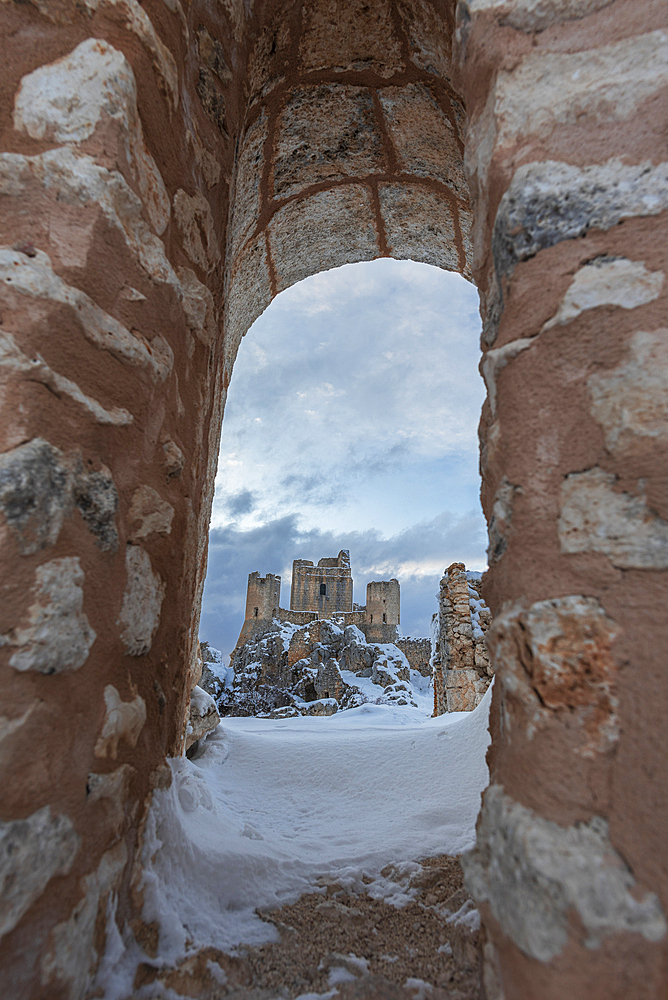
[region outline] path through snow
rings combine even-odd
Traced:
[[[406,886],[419,858],[443,854],[457,855],[473,845],[475,821],[488,775],[485,759],[490,690],[476,711],[426,718],[425,704],[418,708],[368,704],[327,717],[285,719],[227,718],[205,742],[197,760],[170,760],[173,780],[169,789],[155,791],[144,845],[144,921],[160,923],[159,960],[172,965],[186,953],[211,945],[225,952],[240,944],[259,944],[275,937],[274,927],[256,917],[255,908],[278,907],[312,890],[324,878],[402,905],[401,879],[385,880],[379,873],[388,863],[405,866]],[[106,965],[106,997],[122,996],[137,957],[131,950]]]

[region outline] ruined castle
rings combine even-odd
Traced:
[[[237,649],[266,630],[272,619],[302,625],[313,621],[330,619],[345,628],[348,624],[357,626],[369,642],[396,644],[404,653],[411,666],[423,673],[429,672],[430,646],[428,639],[400,637],[398,631],[400,620],[400,585],[396,579],[368,582],[366,589],[366,605],[353,604],[353,582],[349,550],[341,550],[337,556],[321,558],[316,565],[310,560],[293,560],[290,610],[280,607],[281,576],[272,574],[263,577],[257,572],[249,573],[245,614],[245,618],[237,644]]]

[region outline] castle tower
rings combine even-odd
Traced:
[[[293,564],[290,609],[296,611],[315,611],[322,620],[337,612],[352,612],[353,583],[348,550],[341,550],[337,557],[320,559],[316,567],[311,560],[295,560]]]
[[[268,620],[278,613],[280,601],[281,575],[268,574],[264,577],[260,576],[259,572],[254,572],[249,575],[248,581],[245,620],[260,619]]]
[[[398,626],[400,622],[400,586],[397,579],[393,578],[388,581],[372,582],[368,583],[366,594],[366,622],[371,626],[381,625]]]

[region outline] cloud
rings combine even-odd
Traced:
[[[224,502],[227,510],[232,518],[236,518],[240,515],[249,513],[255,508],[256,504],[255,495],[252,491],[245,489],[226,497]]]
[[[358,603],[364,604],[366,581],[398,577],[402,588],[402,629],[427,636],[440,576],[449,563],[460,560],[475,569],[485,567],[485,528],[479,504],[477,425],[485,389],[478,373],[480,323],[476,290],[458,275],[415,262],[386,259],[324,271],[280,293],[243,339],[228,394],[213,510],[208,574],[204,597],[201,635],[226,652],[233,647],[242,624],[248,573],[277,573],[283,576],[283,606],[289,606],[289,578],[293,558],[315,559],[350,548]]]

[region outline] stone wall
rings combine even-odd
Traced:
[[[320,617],[326,619],[338,612],[351,612],[353,607],[353,585],[350,563],[350,556],[347,550],[342,550],[336,558],[321,558],[316,567],[310,560],[294,560],[293,565],[290,604],[291,611],[317,610]]]
[[[491,624],[491,613],[480,597],[475,581],[469,579],[464,563],[453,563],[445,572],[439,587],[439,608],[436,618],[435,642],[432,657],[434,688],[434,715],[455,711],[472,711],[481,701],[491,682],[492,671],[484,636]]]
[[[142,927],[139,853],[151,790],[167,779],[164,756],[182,751],[193,678],[209,519],[223,407],[240,338],[277,292],[317,270],[384,255],[426,261],[473,277],[481,294],[486,401],[480,423],[482,498],[491,537],[485,595],[494,616],[491,644],[497,680],[492,707],[491,787],[484,801],[469,877],[484,919],[487,998],[638,1000],[663,993],[666,964],[668,745],[663,736],[668,679],[663,660],[668,624],[656,611],[668,598],[666,227],[668,218],[666,4],[648,0],[281,0],[219,3],[148,0],[11,0],[2,4],[3,72],[0,82],[2,274],[0,516],[5,592],[0,610],[3,824],[14,887],[1,925],[1,975],[19,1000],[83,996],[104,944],[107,912],[148,943],[152,930]],[[545,884],[539,858],[560,858]]]
[[[384,623],[396,626],[400,624],[400,588],[397,579],[392,579],[388,581],[374,581],[367,584],[366,593],[366,609],[367,623],[372,624]]]
[[[424,676],[432,676],[431,653],[431,640],[424,638],[398,637],[394,639],[394,643],[405,655],[412,669],[418,670]]]

